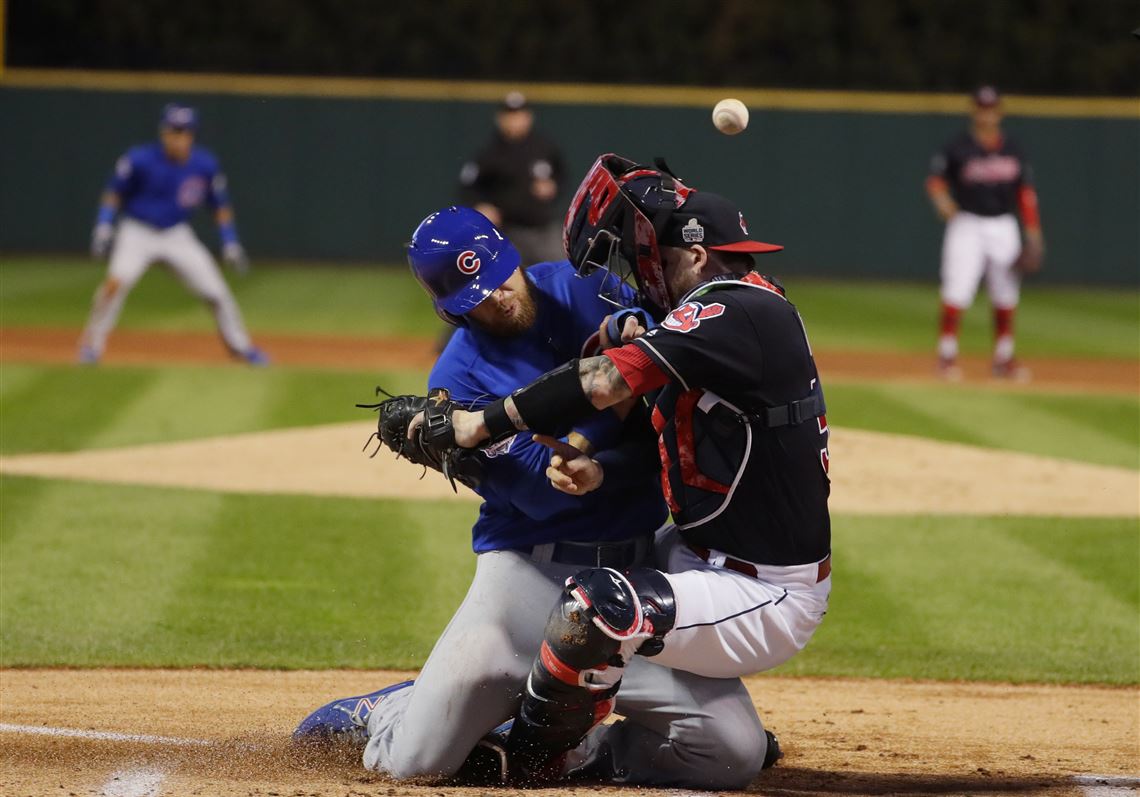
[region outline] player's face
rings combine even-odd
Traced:
[[[975,127],[982,128],[995,128],[999,126],[1002,120],[1003,115],[1000,106],[974,106],[972,113],[972,120]]]
[[[523,138],[529,133],[533,125],[533,113],[529,110],[524,109],[513,111],[500,111],[497,116],[497,124],[502,135],[506,138],[512,140]]]
[[[496,290],[467,314],[467,318],[492,335],[507,337],[518,334],[530,328],[536,319],[537,311],[537,304],[530,286],[521,269],[516,269],[508,279]]]
[[[659,247],[665,282],[671,296],[676,301],[705,280],[704,268],[708,261],[708,252],[701,246],[695,245],[687,248],[663,246]]]
[[[194,135],[193,130],[168,127],[160,127],[160,138],[165,154],[170,158],[178,162],[185,162],[189,157],[194,141]]]

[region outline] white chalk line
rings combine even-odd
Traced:
[[[207,746],[215,743],[207,740],[140,734],[130,734],[66,728],[0,723],[0,732],[18,733],[97,740],[134,742],[145,744],[193,747],[194,746]]]
[[[1132,797],[1140,787],[1140,777],[1130,776],[1104,775],[1090,775],[1073,776],[1072,780],[1079,785],[1085,797]]]
[[[167,773],[163,770],[151,768],[142,768],[130,770],[120,770],[113,773],[110,779],[104,784],[99,794],[103,797],[157,797],[165,780]]]

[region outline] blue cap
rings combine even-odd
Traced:
[[[163,109],[160,125],[168,128],[196,130],[198,126],[198,113],[195,108],[174,103],[169,103]]]
[[[407,258],[413,274],[433,299],[437,312],[452,323],[457,321],[446,316],[462,316],[474,308],[502,285],[521,264],[521,257],[515,247],[485,216],[468,207],[452,206],[428,215],[417,227],[407,248]]]

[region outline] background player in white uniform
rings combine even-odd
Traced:
[[[80,342],[79,362],[97,364],[130,290],[153,262],[166,262],[186,287],[212,309],[221,338],[233,354],[254,365],[266,365],[268,358],[250,339],[238,306],[210,252],[197,238],[187,220],[204,201],[213,209],[222,243],[224,259],[242,274],[249,268],[246,255],[238,237],[224,177],[215,155],[194,143],[199,116],[194,108],[169,103],[162,112],[158,141],[132,148],[119,159],[102,198],[92,237],[92,254],[99,259],[112,250],[107,276],[95,293],[92,309]],[[121,210],[117,231],[114,220]]]
[[[941,320],[938,347],[940,373],[950,380],[962,376],[957,364],[959,323],[962,314],[971,304],[984,274],[994,313],[993,375],[1001,378],[1026,379],[1029,372],[1014,360],[1014,321],[1022,274],[1038,268],[1044,246],[1030,168],[1019,146],[1001,131],[1001,98],[993,86],[983,86],[974,92],[970,128],[952,139],[933,159],[926,189],[938,215],[946,222],[941,268]],[[1019,207],[1025,239],[1025,246],[1013,211]]]

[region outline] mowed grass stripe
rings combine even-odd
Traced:
[[[419,501],[369,501],[205,493],[8,478],[0,482],[4,493],[3,542],[5,577],[0,593],[5,665],[259,666],[264,667],[413,667],[421,663],[466,591],[474,563],[467,536],[476,508]],[[822,675],[1134,684],[1140,682],[1136,555],[1140,542],[1134,519],[855,517],[835,517],[835,570],[832,608],[816,640],[784,669],[788,672]]]
[[[159,439],[177,439],[238,432],[257,425],[272,391],[272,377],[265,372],[251,369],[232,369],[223,374],[201,373],[206,369],[189,368],[185,369],[163,369],[156,371],[154,380],[143,389],[116,399],[127,405],[126,411],[89,441],[88,448],[102,448],[137,444]],[[205,402],[212,408],[208,413],[193,412]]]
[[[181,584],[194,577],[194,565],[206,552],[206,542],[224,499],[214,494],[151,490],[109,490],[99,485],[6,478],[0,480],[4,507],[0,530],[3,547],[2,616],[3,666],[43,664],[82,665],[140,662],[140,653],[163,631],[166,619],[183,611],[175,598]]]
[[[139,368],[101,366],[97,368],[3,364],[2,373],[13,385],[0,402],[0,453],[67,451],[145,443],[155,443],[376,417],[353,405],[373,401],[377,383],[394,392],[422,392],[426,388],[425,375],[420,371],[350,372],[276,368],[256,369],[243,366]]]
[[[6,390],[0,403],[0,454],[34,451],[72,451],[86,448],[109,427],[131,423],[129,412],[132,397],[146,392],[161,375],[158,370],[26,366],[6,363],[0,370],[15,383],[11,391]]]
[[[1108,395],[1068,395],[976,389],[964,386],[881,385],[839,383],[825,385],[829,420],[841,429],[846,427],[913,435],[939,440],[1134,469],[1140,467],[1140,401],[1136,397]]]
[[[1138,540],[1134,519],[1089,520],[1025,518],[915,518],[834,518],[834,563],[831,611],[808,651],[781,669],[800,674],[1026,681],[1133,683],[1140,681],[1140,629],[1137,625],[1136,570],[1122,572],[1111,564],[1117,559],[1135,563]],[[1046,551],[1023,544],[1022,537],[1027,534],[1054,541]],[[1080,551],[1081,564],[1070,564],[1071,551]]]

